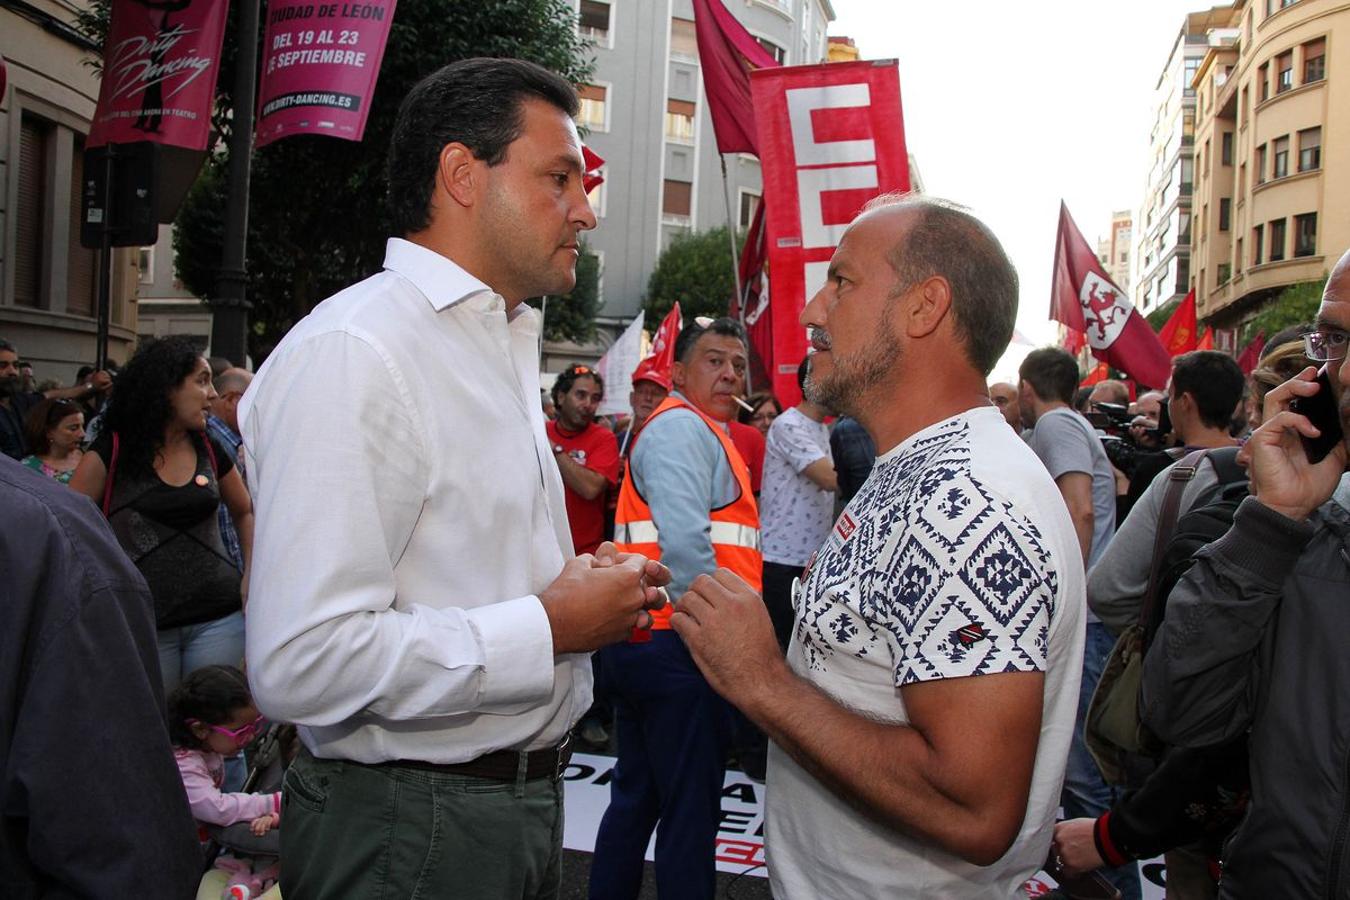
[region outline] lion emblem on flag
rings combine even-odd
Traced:
[[[1084,280],[1078,297],[1083,310],[1086,335],[1090,346],[1096,349],[1107,349],[1124,328],[1134,309],[1129,301],[1115,286],[1094,272],[1088,272]]]

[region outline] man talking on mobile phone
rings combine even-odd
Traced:
[[[1251,494],[1236,511],[1230,531],[1195,554],[1195,563],[1169,595],[1167,615],[1144,664],[1143,715],[1162,741],[1179,746],[1216,746],[1249,731],[1252,790],[1249,812],[1228,844],[1219,898],[1344,897],[1350,894],[1350,818],[1345,801],[1350,785],[1350,656],[1345,647],[1350,628],[1350,441],[1344,439],[1317,463],[1310,463],[1303,438],[1318,439],[1323,432],[1290,405],[1330,387],[1343,433],[1350,433],[1350,251],[1340,258],[1328,279],[1312,332],[1305,335],[1305,354],[1327,373],[1327,386],[1315,384],[1318,370],[1311,367],[1265,396],[1265,423],[1255,431],[1239,455],[1249,468]]]

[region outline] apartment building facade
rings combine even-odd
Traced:
[[[1261,311],[1291,284],[1321,279],[1350,244],[1350,216],[1343,201],[1350,196],[1350,3],[1339,0],[1242,0],[1233,6],[1226,39],[1213,41],[1196,75],[1197,117],[1195,149],[1197,226],[1193,236],[1194,279],[1199,315],[1214,328],[1219,345],[1231,347],[1242,324]]]
[[[79,244],[83,150],[97,101],[99,80],[85,62],[96,49],[74,29],[75,10],[85,4],[55,0],[10,0],[0,7],[0,59],[6,73],[4,90],[0,94],[0,337],[16,345],[22,358],[33,362],[37,376],[71,382],[79,366],[94,361],[100,254]],[[137,252],[133,249],[114,251],[109,351],[111,359],[124,361],[137,335]]]
[[[1113,211],[1108,233],[1098,241],[1097,255],[1106,272],[1115,284],[1128,294],[1131,286],[1131,261],[1133,215],[1130,210]]]
[[[747,228],[763,193],[759,161],[746,153],[725,157],[729,190],[725,189],[699,64],[692,0],[578,0],[579,29],[594,42],[595,71],[592,84],[582,87],[583,107],[578,123],[587,130],[586,142],[605,159],[606,182],[591,195],[599,226],[585,239],[601,259],[601,326],[615,334],[639,313],[647,283],[661,252],[680,234],[727,225],[729,215],[735,229]],[[830,0],[724,0],[724,5],[775,58],[788,65],[814,64],[827,60],[827,25],[835,16]]]
[[[1148,170],[1143,202],[1134,221],[1131,276],[1133,304],[1145,315],[1186,293],[1189,289],[1195,112],[1196,102],[1191,82],[1208,49],[1209,30],[1228,23],[1232,7],[1224,6],[1186,15],[1155,86]]]

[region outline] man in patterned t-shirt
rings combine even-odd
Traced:
[[[728,571],[698,578],[671,619],[710,682],[774,739],[768,774],[766,850],[774,895],[785,899],[853,896],[1010,898],[1046,859],[1074,720],[1083,641],[1084,578],[1073,524],[1045,469],[990,403],[984,381],[1011,337],[1017,302],[1017,276],[993,234],[964,210],[931,197],[886,197],[872,202],[846,232],[831,262],[828,280],[802,314],[814,348],[807,396],[863,423],[880,453],[871,477],[846,508],[804,577],[787,662],[782,661],[760,598]]]

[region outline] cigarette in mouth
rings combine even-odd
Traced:
[[[731,396],[739,406],[748,412],[754,413],[754,408],[743,399],[734,395]]]

